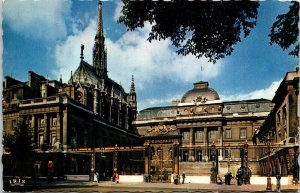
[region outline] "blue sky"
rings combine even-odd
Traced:
[[[290,2],[268,1],[260,2],[257,26],[253,29],[248,37],[234,47],[233,55],[220,60],[215,64],[208,63],[205,58],[198,59],[193,56],[178,56],[171,45],[170,40],[156,41],[150,43],[146,41],[151,27],[148,23],[144,28],[129,33],[123,24],[116,24],[122,5],[121,1],[104,1],[103,6],[103,16],[104,30],[108,52],[108,63],[109,77],[122,84],[125,90],[129,91],[131,75],[134,74],[139,110],[154,106],[169,106],[173,99],[181,99],[185,92],[193,88],[193,82],[208,81],[211,88],[215,89],[223,101],[263,98],[272,99],[281,80],[288,71],[293,71],[298,63],[298,59],[288,55],[288,51],[284,51],[276,45],[270,45],[268,36],[271,26],[277,15],[286,12]],[[76,0],[72,1],[66,0],[45,0],[41,1],[29,0],[10,0],[3,3],[3,76],[11,75],[15,78],[27,82],[28,71],[31,70],[50,79],[57,79],[62,75],[63,81],[67,82],[70,77],[71,71],[75,71],[80,61],[80,45],[85,44],[84,57],[88,63],[92,64],[92,51],[97,24],[97,0]]]

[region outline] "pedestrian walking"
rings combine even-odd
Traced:
[[[94,177],[93,181],[96,182],[97,182],[98,177],[98,173],[97,171],[94,175]]]
[[[97,183],[99,183],[100,179],[100,174],[97,172],[96,171],[97,175]]]
[[[119,183],[119,174],[117,172],[115,176],[116,183]]]
[[[172,171],[171,178],[171,185],[174,181],[174,173]]]
[[[184,184],[186,176],[185,177],[185,172],[183,172],[182,177],[182,184]]]
[[[107,173],[103,172],[102,177],[105,182],[106,179],[106,174]]]

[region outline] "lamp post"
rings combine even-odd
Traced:
[[[210,151],[211,161],[213,161],[213,167],[211,169],[211,183],[216,183],[217,181],[217,175],[216,160],[216,146],[214,145],[214,141],[213,144],[212,143]]]
[[[268,160],[268,165],[267,170],[268,168],[267,173],[268,171],[267,176],[267,186],[266,190],[272,190],[271,180],[270,173],[271,168],[270,165],[270,152],[271,154],[270,149],[270,144],[272,140],[270,136],[269,134],[266,140],[268,147],[268,158],[267,162]]]
[[[115,182],[118,172],[118,146],[116,143],[115,146],[113,154],[113,181]]]
[[[230,160],[228,160],[227,163],[228,170],[227,173],[230,173]]]

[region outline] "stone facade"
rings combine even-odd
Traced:
[[[294,183],[295,182],[299,181],[299,165],[297,162],[299,151],[299,89],[299,67],[295,71],[287,72],[287,73],[276,92],[272,101],[275,105],[267,118],[260,128],[255,133],[255,138],[257,138],[258,144],[266,144],[270,146],[260,150],[258,153],[260,166],[260,175],[266,175],[270,174],[270,176],[280,175],[285,176],[289,175],[293,176]],[[268,161],[269,155],[270,157],[270,161]]]
[[[26,120],[32,129],[32,142],[34,149],[38,152],[42,152],[46,150],[49,152],[68,153],[68,149],[102,147],[126,146],[139,145],[141,140],[132,124],[136,117],[137,109],[137,103],[133,76],[131,82],[131,88],[129,93],[125,92],[123,87],[108,77],[107,72],[106,50],[102,26],[102,4],[99,0],[98,30],[95,39],[93,66],[84,61],[84,46],[82,45],[79,65],[76,71],[72,74],[67,84],[61,81],[50,80],[31,71],[27,82],[22,82],[10,77],[5,77],[2,102],[4,133],[8,134],[12,132],[14,127],[22,120]],[[85,174],[96,168],[87,157],[85,168],[90,168],[80,172]],[[109,170],[112,170],[110,166],[111,159],[108,155],[106,166]],[[78,173],[75,168],[70,168],[69,174]],[[76,159],[76,155],[69,155],[68,160]],[[36,162],[40,162],[41,158],[37,158]],[[78,169],[78,165],[73,167]],[[80,163],[75,160],[74,163]],[[103,170],[107,168],[100,168]]]
[[[253,146],[252,138],[255,131],[264,121],[273,107],[272,102],[264,99],[237,101],[222,102],[215,90],[208,87],[208,82],[199,82],[194,84],[194,88],[186,93],[183,97],[181,101],[172,101],[173,106],[161,107],[156,107],[145,109],[140,111],[134,124],[142,137],[146,138],[152,135],[155,138],[149,131],[156,130],[160,137],[169,136],[170,137],[180,135],[179,157],[181,170],[185,171],[189,175],[202,175],[209,174],[213,163],[206,163],[212,160],[211,150],[210,149],[212,145],[216,145],[218,152],[219,174],[223,174],[227,172],[227,162],[230,165],[240,165],[241,161],[240,156],[240,147],[246,143],[250,146]],[[248,155],[248,161],[251,162],[251,167],[253,174],[258,174],[257,152],[254,148],[249,148]],[[169,132],[163,132],[163,128],[171,128],[178,134],[173,134]],[[231,172],[235,173],[237,170],[232,167]],[[189,170],[191,163],[194,170]]]

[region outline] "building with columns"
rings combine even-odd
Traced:
[[[299,68],[297,67],[295,71],[287,72],[279,87],[275,93],[275,95],[272,101],[275,105],[272,109],[269,115],[265,121],[256,131],[254,137],[258,141],[257,144],[265,144],[269,147],[259,149],[258,153],[260,168],[260,174],[264,176],[273,176],[277,175],[286,176],[291,176],[294,183],[299,182],[299,165],[298,161],[299,151]]]
[[[184,172],[188,175],[210,175],[212,166],[216,156],[218,157],[217,166],[219,174],[224,174],[229,171],[235,174],[241,163],[240,148],[243,144],[253,145],[252,137],[256,129],[261,126],[264,121],[273,107],[271,100],[261,99],[223,102],[216,91],[209,87],[209,83],[201,81],[193,84],[195,87],[185,93],[180,101],[178,100],[172,101],[172,106],[160,107],[154,107],[142,110],[138,114],[136,121],[133,122],[139,133],[145,141],[145,146],[150,148],[148,164],[145,169],[147,174],[147,168],[148,166],[150,175],[161,175],[161,171],[172,172]],[[256,150],[249,147],[248,154],[248,165],[254,175],[259,173]],[[173,147],[179,144],[178,151],[175,155],[173,149],[166,150],[171,146]],[[211,147],[214,145],[217,149],[217,155],[212,154]],[[175,157],[173,165],[168,163],[168,157]],[[178,158],[179,170],[175,170],[177,156]],[[169,154],[172,150],[172,155]],[[160,162],[160,165],[155,164]]]
[[[96,155],[96,161],[91,162],[91,155],[75,154],[69,154],[68,149],[103,147],[112,147],[116,144],[123,146],[127,145],[131,146],[140,144],[140,139],[135,129],[132,124],[136,117],[137,109],[137,104],[134,80],[133,75],[130,83],[130,79],[128,83],[132,85],[128,94],[121,85],[110,79],[107,73],[107,55],[105,45],[105,39],[103,35],[102,18],[102,4],[99,0],[98,15],[98,29],[95,37],[95,41],[93,53],[93,64],[91,65],[84,60],[84,45],[81,45],[81,52],[79,65],[75,72],[71,76],[68,83],[63,83],[61,79],[59,81],[46,78],[31,71],[29,71],[28,81],[23,82],[7,76],[4,81],[2,108],[3,106],[3,116],[4,134],[11,134],[13,130],[22,120],[26,120],[32,130],[32,144],[37,153],[35,157],[30,162],[28,167],[29,173],[33,166],[38,170],[34,172],[36,176],[47,176],[47,161],[54,161],[55,175],[72,174],[89,174],[90,171],[96,171],[100,172],[108,170],[112,174],[112,157],[108,156],[104,158],[100,155]],[[10,167],[14,166],[9,160],[4,158],[4,163],[7,167],[4,171],[4,175],[10,175]]]

